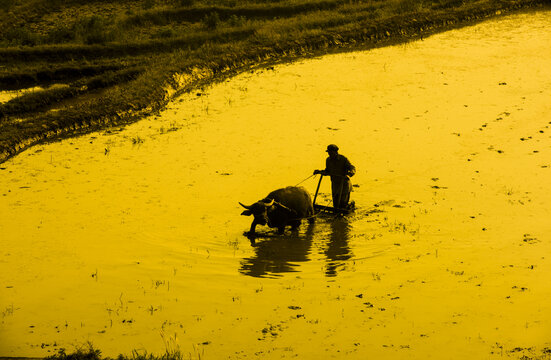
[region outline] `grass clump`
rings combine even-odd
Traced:
[[[14,5],[15,4],[15,0],[0,0],[0,10],[2,10],[6,12],[10,10]]]
[[[11,28],[6,30],[4,37],[8,42],[10,44],[14,44],[26,46],[35,46],[41,42],[41,37],[37,34],[30,31],[24,27],[19,27],[15,28]]]
[[[103,357],[100,350],[94,348],[92,344],[88,343],[86,346],[80,347],[71,353],[67,353],[65,348],[60,349],[57,354],[46,357],[45,360],[183,360],[183,355],[180,351],[178,346],[173,348],[168,347],[163,355],[155,355],[144,352],[133,351],[131,356],[126,356],[121,354],[115,359],[107,357]],[[195,351],[194,357],[199,359],[201,358],[200,354]],[[190,352],[189,359],[192,359],[192,354]]]
[[[48,44],[75,43],[85,44],[89,45],[94,44],[103,44],[117,39],[117,34],[122,35],[112,22],[98,15],[93,15],[80,18],[72,25],[61,23],[42,33],[31,30],[24,26],[10,28],[1,35],[4,43],[10,46],[34,46]]]
[[[114,32],[109,30],[109,21],[98,15],[93,15],[91,16],[82,18],[74,25],[73,30],[75,37],[85,44],[102,44],[111,41],[115,38]]]
[[[213,30],[217,28],[220,25],[221,21],[218,12],[213,12],[211,13],[206,15],[203,19],[203,23],[204,25],[207,30]]]
[[[143,4],[143,8],[146,9],[150,9],[154,7],[155,5],[155,1],[153,0],[144,0]]]
[[[82,347],[76,349],[73,353],[67,354],[65,349],[63,348],[60,349],[57,354],[50,356],[46,357],[45,360],[103,360],[101,356],[101,351],[97,349],[94,349],[92,344],[89,342],[86,348]]]
[[[234,14],[233,16],[232,14],[228,20],[228,24],[233,27],[237,27],[244,26],[247,22],[247,18],[243,16],[238,16]]]
[[[180,0],[179,3],[180,6],[185,7],[191,7],[195,5],[195,0]]]
[[[164,27],[160,29],[153,35],[153,38],[159,38],[163,39],[172,38],[176,36],[177,34],[175,30],[173,28],[169,27]]]

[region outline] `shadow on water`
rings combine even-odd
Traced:
[[[309,261],[308,255],[312,247],[314,235],[315,224],[308,224],[306,232],[302,235],[298,231],[294,231],[289,235],[277,235],[265,234],[257,236],[261,241],[251,241],[252,246],[254,246],[255,253],[253,257],[243,259],[239,270],[241,274],[257,277],[275,277],[277,274],[297,271],[298,264],[294,263]]]
[[[242,260],[239,270],[240,274],[256,277],[277,277],[284,273],[299,271],[300,263],[311,261],[310,255],[315,244],[319,244],[321,248],[319,252],[325,255],[326,260],[325,273],[328,277],[337,275],[338,270],[345,266],[345,262],[353,256],[348,243],[351,227],[346,217],[318,219],[317,223],[307,225],[305,233],[293,232],[283,235],[269,233],[256,236],[259,241],[251,242],[255,252],[254,256]]]
[[[335,217],[330,222],[330,236],[325,248],[324,251],[327,263],[325,273],[329,277],[337,275],[338,270],[344,266],[347,260],[349,260],[352,256],[351,250],[349,246],[349,242],[351,226],[348,219],[345,217]]]

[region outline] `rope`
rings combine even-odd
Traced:
[[[303,183],[309,179],[317,175],[318,174],[312,174],[295,185],[296,186],[297,186]],[[307,219],[314,218],[318,217],[319,214],[323,212],[323,210],[321,210],[316,213],[315,211],[314,214],[312,216],[303,218],[301,219]],[[325,205],[326,207],[331,203],[332,199],[328,199]],[[338,197],[342,196],[342,188],[344,185],[345,184],[341,183],[341,192]],[[338,214],[334,216],[336,217],[340,216]],[[334,175],[340,177],[342,175]],[[346,176],[342,176],[343,177],[348,177]]]
[[[307,180],[311,178],[317,174],[313,174],[309,176],[295,185],[296,186],[300,185],[301,184]]]

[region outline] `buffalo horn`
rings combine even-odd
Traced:
[[[269,202],[265,202],[263,201],[266,206],[269,207],[273,205],[274,203],[274,199],[270,199],[272,200]],[[269,199],[264,199],[267,200]]]
[[[250,210],[252,206],[247,206],[243,204],[240,202],[238,203],[243,207],[248,210]]]

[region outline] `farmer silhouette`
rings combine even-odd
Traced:
[[[320,174],[330,176],[332,184],[332,189],[333,207],[341,209],[347,209],[349,206],[350,193],[352,190],[352,185],[350,179],[356,172],[355,168],[346,157],[338,153],[339,147],[334,144],[329,144],[326,151],[329,155],[326,161],[326,166],[325,170],[315,170],[313,175]]]

